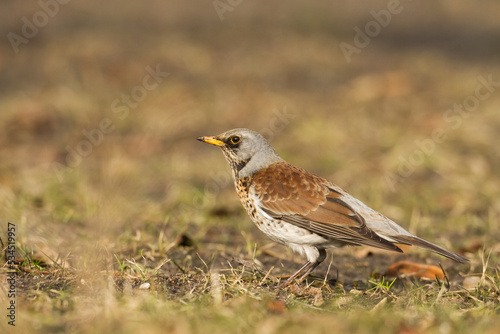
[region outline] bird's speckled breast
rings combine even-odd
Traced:
[[[252,177],[248,177],[242,178],[235,180],[235,184],[237,192],[243,205],[247,212],[250,216],[253,221],[258,224],[256,208],[255,204],[253,200],[249,195],[250,191],[249,192],[252,181]]]

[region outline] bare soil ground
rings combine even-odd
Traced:
[[[238,2],[174,3],[159,1],[124,3],[89,1],[47,2],[5,2],[0,5],[0,226],[3,245],[0,285],[0,331],[27,333],[306,333],[497,333],[500,325],[500,199],[500,150],[497,144],[500,131],[500,30],[498,1],[483,1],[479,4],[442,1],[438,3],[369,1],[312,3],[299,0],[267,3]],[[337,248],[304,284],[277,291],[280,278],[296,271],[305,260],[264,237],[249,220],[235,195],[229,170],[220,152],[196,141],[196,136],[217,134],[237,126],[262,131],[285,160],[336,182],[345,190],[416,234],[470,258],[470,265],[460,265],[420,249],[405,249],[405,255],[364,248]],[[402,260],[422,269],[393,276],[390,268]],[[8,323],[11,301],[15,302],[15,327]],[[10,295],[10,278],[15,277],[15,298]]]

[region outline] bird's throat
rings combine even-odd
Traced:
[[[247,165],[251,159],[251,157],[245,160],[242,160],[234,164],[234,168],[236,171],[237,172],[241,171]]]

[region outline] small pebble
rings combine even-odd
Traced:
[[[354,289],[352,289],[348,292],[355,295],[363,295],[364,292],[360,290]]]
[[[462,284],[465,289],[470,291],[475,289],[481,286],[489,286],[488,282],[486,282],[479,277],[477,276],[469,276],[464,279],[463,284]]]
[[[150,289],[150,285],[151,287],[150,283],[144,283],[140,285],[139,289]]]

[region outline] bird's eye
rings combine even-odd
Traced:
[[[230,139],[230,142],[234,145],[240,142],[241,141],[241,137],[236,135],[234,137],[233,135]]]

